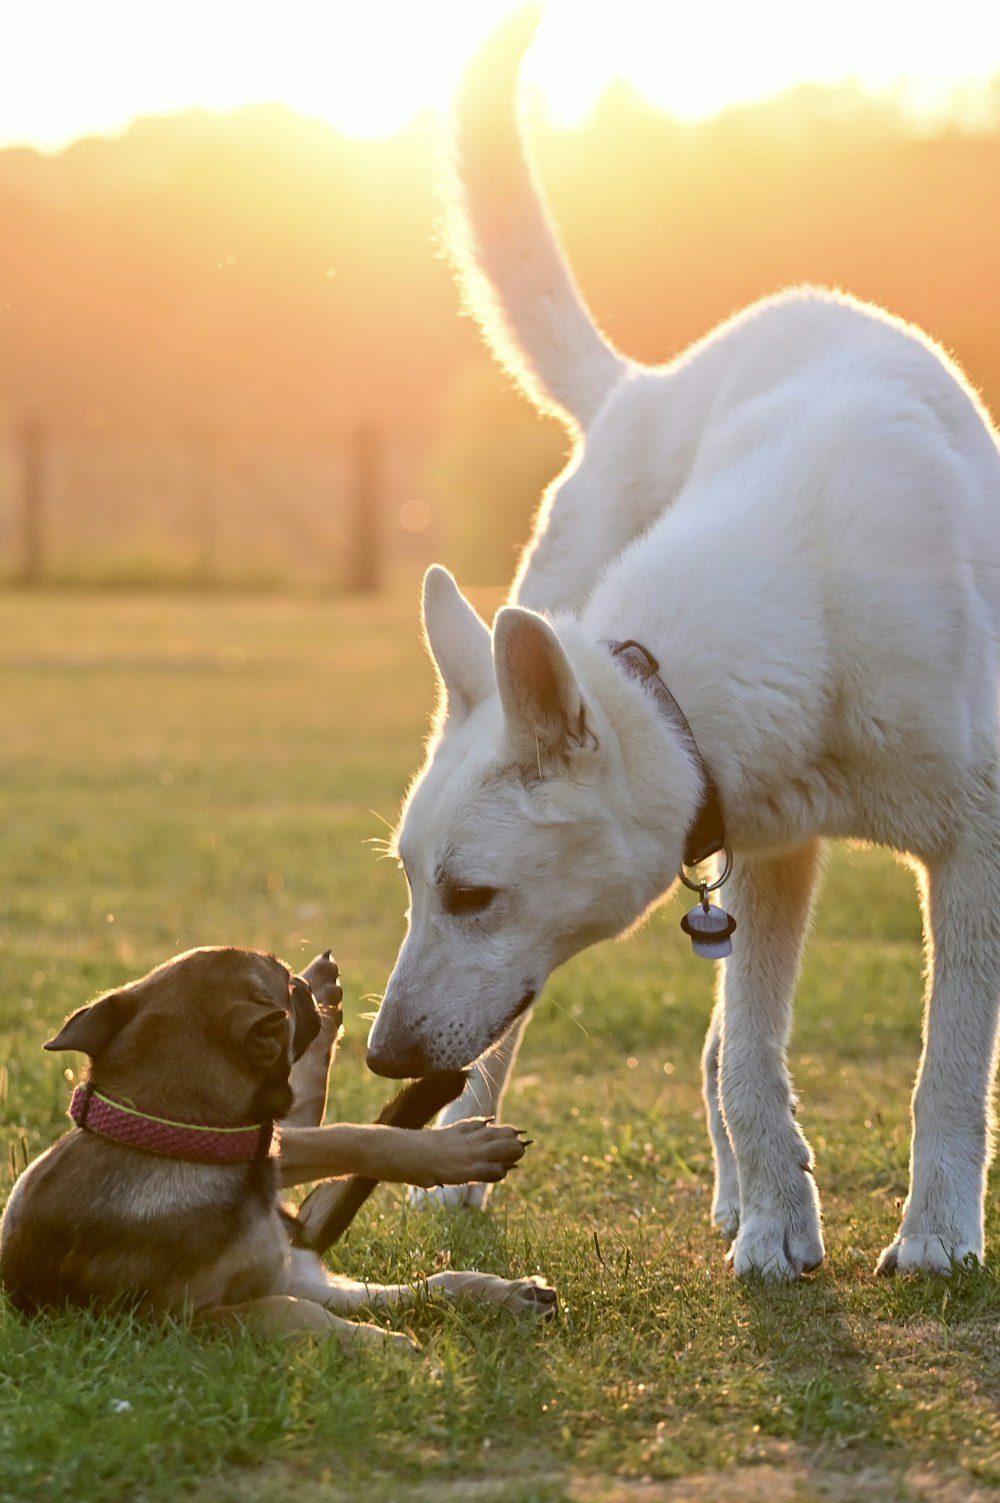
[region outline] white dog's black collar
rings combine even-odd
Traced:
[[[653,655],[639,642],[630,639],[623,641],[607,641],[603,644],[631,677],[649,685],[659,707],[681,734],[693,756],[701,776],[703,785],[702,798],[694,821],[685,838],[684,865],[696,866],[726,846],[726,831],[718,788],[699,749],[689,723],[677,701],[659,674],[659,664]]]

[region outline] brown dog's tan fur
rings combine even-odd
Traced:
[[[332,1311],[410,1303],[418,1291],[409,1286],[371,1286],[332,1276],[314,1250],[292,1245],[289,1217],[279,1203],[279,1187],[350,1174],[422,1185],[501,1179],[525,1150],[517,1131],[475,1119],[423,1133],[389,1126],[319,1125],[325,1105],[327,1075],[340,1026],[338,971],[327,953],[304,972],[310,994],[279,960],[256,952],[220,948],[190,951],[75,1014],[47,1047],[84,1050],[91,1058],[90,1081],[98,1091],[166,1120],[241,1123],[283,1119],[279,1154],[250,1163],[208,1164],[170,1159],[74,1127],[20,1176],[0,1224],[0,1280],[12,1304],[27,1312],[47,1307],[128,1304],[150,1314],[190,1313],[215,1325],[247,1320],[271,1332],[315,1331],[347,1339],[410,1341],[376,1327],[340,1320]],[[550,1313],[556,1296],[539,1280],[508,1281],[486,1275],[451,1272],[432,1276],[420,1286],[490,1300],[511,1308]],[[320,1031],[293,1065],[293,1040],[300,1025],[313,1033]]]

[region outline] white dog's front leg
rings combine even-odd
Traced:
[[[897,1240],[881,1253],[879,1272],[927,1270],[946,1274],[969,1257],[982,1260],[984,1247],[983,1208],[991,1144],[991,1089],[995,1068],[1000,969],[1000,819],[988,823],[980,814],[976,820],[977,834],[967,848],[929,870],[922,892],[930,984],[924,1020],[924,1048],[914,1096],[910,1188]]]
[[[819,868],[819,844],[813,843],[765,861],[739,858],[726,896],[739,926],[732,956],[724,963],[720,1076],[722,1109],[738,1172],[741,1226],[728,1255],[737,1275],[756,1273],[772,1279],[792,1279],[821,1262],[824,1252],[811,1151],[794,1120],[794,1102],[784,1056],[791,1024],[791,1004]]]
[[[443,1127],[473,1117],[499,1118],[504,1094],[516,1061],[527,1017],[514,1025],[495,1049],[470,1070],[466,1085],[460,1096],[440,1113],[436,1126]],[[408,1197],[410,1205],[419,1208],[433,1203],[452,1207],[463,1206],[484,1209],[493,1186],[487,1182],[457,1186],[442,1186],[427,1190],[411,1187]]]

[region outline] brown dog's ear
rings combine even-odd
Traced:
[[[254,1065],[267,1070],[288,1056],[289,1034],[289,1016],[282,1008],[263,1008],[260,1004],[240,999],[229,1006],[224,1012],[224,1027],[229,1037]]]
[[[69,1018],[57,1035],[42,1046],[48,1051],[78,1050],[95,1058],[133,1017],[135,1009],[134,1002],[121,992],[108,994],[94,1003],[80,1009]]]

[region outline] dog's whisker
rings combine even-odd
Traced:
[[[367,837],[362,843],[370,847],[377,861],[397,859],[395,848],[392,842],[386,838],[381,836]]]
[[[368,811],[383,824],[388,832],[388,837],[374,837],[383,842],[387,856],[398,857],[398,849],[397,845],[398,829],[396,825],[374,810]]]
[[[370,993],[362,996],[359,1000],[363,1003],[375,1003],[375,1009],[371,1011],[360,1012],[356,1014],[359,1020],[370,1022],[376,1018],[379,1008],[383,999],[381,994],[374,994]]]
[[[573,1023],[574,1023],[589,1041],[590,1035],[584,1024],[571,1012],[556,1001],[553,1001],[553,1005],[565,1016]]]
[[[479,1062],[477,1068],[486,1084],[493,1090],[497,1085],[497,1078],[491,1071],[487,1062],[491,1056],[487,1056]]]

